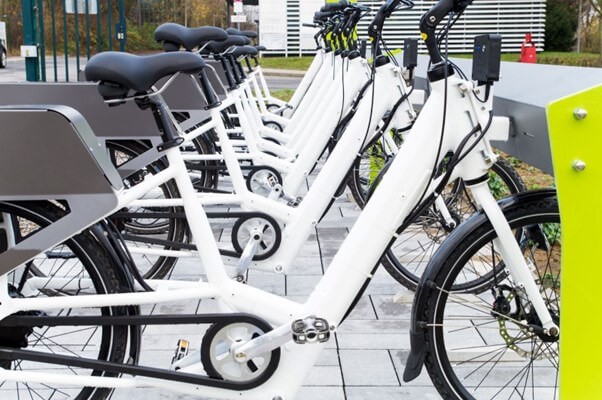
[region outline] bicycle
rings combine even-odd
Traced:
[[[488,190],[484,177],[495,156],[488,144],[487,128],[490,124],[491,97],[487,99],[485,110],[475,100],[472,83],[459,78],[439,59],[436,44],[426,38],[434,62],[433,92],[413,128],[413,133],[399,151],[405,156],[396,158],[321,280],[305,303],[296,303],[231,280],[225,272],[205,214],[195,199],[195,193],[177,146],[182,142],[165,118],[165,107],[158,97],[147,92],[157,77],[182,70],[196,73],[205,66],[201,58],[187,53],[152,56],[155,66],[134,78],[121,72],[148,62],[150,58],[132,59],[121,54],[109,53],[95,59],[99,65],[114,67],[89,72],[101,81],[100,90],[104,97],[122,101],[131,89],[151,97],[150,106],[162,133],[162,153],[170,166],[131,189],[122,189],[120,180],[103,151],[94,153],[88,145],[91,133],[58,110],[60,127],[71,126],[77,135],[68,143],[73,146],[74,160],[79,160],[105,201],[89,203],[87,193],[69,194],[68,184],[52,195],[68,197],[67,206],[60,202],[54,205],[69,213],[44,228],[27,233],[17,241],[9,240],[7,250],[0,254],[0,305],[1,327],[10,328],[15,335],[13,346],[0,348],[3,365],[27,366],[30,361],[93,370],[91,376],[52,374],[41,371],[0,370],[0,380],[27,380],[29,384],[40,382],[46,385],[79,385],[71,396],[103,398],[109,394],[103,388],[151,386],[167,388],[181,393],[226,398],[293,397],[327,341],[365,287],[396,229],[431,201],[447,180],[462,176],[497,231],[510,275],[519,277],[538,317],[539,327],[555,337],[559,335],[558,327],[542,299],[503,213]],[[179,189],[190,229],[195,239],[200,259],[207,274],[207,282],[154,281],[156,292],[124,293],[92,295],[91,290],[102,293],[134,288],[129,276],[117,263],[107,265],[107,273],[115,279],[98,278],[85,253],[78,253],[89,276],[76,274],[73,268],[67,268],[67,276],[32,275],[26,265],[37,254],[46,259],[55,254],[43,252],[78,232],[90,233],[95,256],[109,255],[120,247],[100,245],[111,237],[106,227],[85,228],[154,187],[173,178]],[[136,338],[140,325],[183,324],[210,324],[200,349],[174,361],[172,370],[137,366]],[[22,342],[45,327],[62,325],[81,327],[93,325],[96,336],[101,335],[95,357],[100,360],[23,349]],[[236,312],[222,314],[146,316],[137,312],[136,305],[212,297]],[[47,110],[14,108],[0,113],[16,119],[25,136],[16,135],[13,143],[30,142],[39,118],[50,117]],[[24,196],[22,188],[3,187],[6,221],[19,217],[26,221],[44,223],[34,212],[10,199]],[[437,12],[435,26],[452,10],[460,12],[468,5],[456,0],[442,0],[430,12]],[[445,174],[431,181],[448,148],[457,150],[456,157]],[[447,126],[439,111],[469,115],[438,133],[432,126]],[[64,150],[65,143],[55,143],[45,158],[45,149],[34,148],[41,161],[51,162],[55,149]],[[48,199],[47,185],[29,194],[30,199]],[[392,12],[402,2],[390,1],[381,9],[382,13]],[[103,310],[104,316],[84,316],[88,308]],[[72,309],[65,315],[46,315],[48,310]],[[441,149],[417,158],[417,149]],[[9,234],[21,231],[21,223],[7,226]],[[52,300],[31,296],[61,294]],[[115,378],[116,374],[136,375],[132,378]],[[419,173],[407,175],[410,166]],[[19,167],[32,165],[21,162]],[[203,369],[210,375],[200,375]]]

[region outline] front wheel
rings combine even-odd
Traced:
[[[442,397],[446,399],[523,399],[558,400],[559,364],[559,336],[552,337],[537,329],[541,323],[523,286],[508,276],[498,275],[494,277],[490,288],[481,292],[467,291],[463,293],[449,292],[454,285],[465,280],[465,276],[473,273],[474,269],[492,271],[506,269],[493,241],[498,237],[487,219],[483,218],[477,228],[452,238],[452,243],[436,256],[441,263],[431,284],[433,288],[428,298],[426,309],[417,313],[417,318],[427,323],[427,354],[425,363],[432,380]],[[543,299],[556,325],[560,325],[561,264],[560,219],[556,198],[527,201],[505,213],[512,230],[520,233],[518,241]]]

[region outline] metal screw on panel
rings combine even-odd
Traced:
[[[577,160],[573,162],[573,169],[579,172],[583,171],[586,167],[586,163],[581,160]]]
[[[574,117],[578,120],[582,120],[586,118],[588,114],[586,109],[578,108],[574,110]]]
[[[549,334],[551,336],[558,336],[559,333],[557,328],[556,327],[552,327],[551,329],[550,327]]]
[[[436,21],[436,17],[434,16],[430,16],[429,19],[430,22],[433,23]]]

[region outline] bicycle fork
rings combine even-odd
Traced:
[[[559,327],[554,322],[535,281],[531,273],[531,269],[524,257],[521,249],[515,238],[507,221],[497,202],[491,193],[486,182],[482,182],[470,187],[473,195],[487,216],[491,224],[497,235],[497,239],[494,239],[493,244],[498,248],[506,267],[512,278],[516,283],[527,295],[533,306],[542,325],[545,334],[556,337],[560,334]]]

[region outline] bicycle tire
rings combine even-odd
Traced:
[[[387,272],[398,282],[410,290],[415,290],[425,268],[435,251],[453,230],[445,227],[441,218],[435,211],[431,210],[419,217],[398,236],[381,259],[381,263]],[[524,183],[514,168],[504,158],[500,158],[493,165],[490,172],[490,186],[496,198],[503,198],[526,190]],[[472,201],[463,183],[458,180],[448,185],[448,190],[442,194],[455,221],[459,225],[477,210],[476,206]],[[480,285],[482,281],[486,281],[489,277],[483,276],[471,282],[467,281],[465,285]]]
[[[468,264],[491,262],[490,269],[497,268],[498,257],[491,241],[497,236],[485,215],[479,215],[480,220],[475,229],[459,231],[457,235],[451,235],[447,244],[436,256],[436,263],[429,278],[431,289],[424,307],[416,316],[426,323],[426,353],[425,364],[432,381],[443,398],[464,400],[502,398],[511,400],[517,398],[558,399],[559,336],[554,338],[542,333],[530,332],[526,324],[538,324],[539,319],[529,307],[530,301],[521,286],[508,277],[491,280],[488,290],[481,288],[480,292],[449,293],[456,279],[465,272]],[[524,255],[531,264],[533,274],[555,323],[560,326],[560,287],[561,269],[560,217],[556,197],[550,197],[543,199],[526,199],[504,213],[512,229],[523,232],[519,243]],[[499,307],[506,301],[512,309]],[[534,229],[544,234],[527,234]],[[479,254],[489,254],[487,260]]]
[[[144,242],[144,237],[150,235],[155,236],[160,235],[161,239],[177,243],[186,243],[188,227],[186,220],[179,218],[169,218],[161,219],[151,218],[149,222],[142,224],[143,218],[138,218],[130,221],[125,221],[124,225],[128,236],[127,244],[131,247],[153,247],[154,245]],[[135,263],[141,274],[146,279],[162,279],[168,275],[175,265],[178,259],[177,257],[160,256],[152,257],[138,253],[133,255]],[[139,143],[131,141],[107,141],[106,145],[111,155],[111,159],[115,162],[117,152],[121,153],[126,159],[133,158],[145,152],[148,149]],[[180,198],[179,192],[174,181],[168,181],[157,188],[156,197],[161,198]],[[165,166],[158,160],[141,171],[143,175],[149,173],[154,174],[159,172]],[[183,207],[173,207],[165,208],[152,207],[148,211],[181,212]],[[130,182],[129,178],[125,180],[126,186],[132,186],[136,182]],[[172,245],[159,246],[166,250],[173,250]],[[140,235],[140,241],[135,239],[135,235]],[[135,212],[137,210],[126,210]]]
[[[370,186],[385,167],[392,158],[385,153],[381,141],[379,140],[371,146],[366,149],[362,152],[361,156],[356,159],[348,176],[347,181],[347,185],[357,205],[363,209],[368,199]]]
[[[208,188],[217,188],[219,176],[219,172],[215,167],[219,166],[219,162],[206,160],[204,161],[186,161],[185,163],[189,171],[193,171],[195,176],[191,178],[193,185],[197,190],[201,191]],[[201,155],[212,155],[216,154],[215,133],[211,130],[201,135],[194,138],[191,142],[195,152]],[[181,112],[173,112],[173,116],[179,124],[190,118],[189,113]],[[203,124],[199,124],[187,130],[189,132]],[[184,151],[187,146],[182,146],[180,150]]]
[[[6,274],[8,282],[15,290],[15,296],[32,297],[45,297],[87,294],[103,294],[123,292],[127,286],[120,280],[117,268],[110,260],[104,248],[96,241],[91,233],[86,230],[34,258],[26,267],[20,266]],[[128,356],[127,348],[129,343],[127,326],[91,326],[64,327],[36,326],[31,334],[26,337],[28,350],[50,351],[73,356],[83,354],[89,358],[120,363],[124,362]],[[2,241],[7,247],[12,235],[16,244],[36,231],[43,228],[64,215],[64,210],[47,202],[0,202],[0,214]],[[109,398],[114,389],[89,387],[67,388],[63,385],[53,389],[50,383],[12,382],[0,382],[3,392],[12,390],[18,398],[54,399],[101,400]],[[4,361],[3,368],[40,372],[45,369],[51,373],[61,372],[82,375],[84,370],[65,366],[51,365],[30,361]],[[127,315],[127,307],[93,308],[45,311],[49,315],[89,316],[93,313],[98,313],[98,317]],[[89,372],[91,376],[118,377],[118,374],[95,370]],[[46,278],[44,283],[28,284],[33,278]],[[61,253],[62,257],[54,259],[48,254]],[[72,283],[75,279],[78,283],[76,289]],[[53,283],[60,279],[65,283]]]

